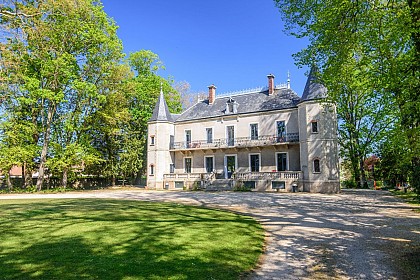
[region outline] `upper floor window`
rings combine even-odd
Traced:
[[[286,132],[285,121],[277,121],[276,124],[276,130],[277,142],[282,142],[286,141]]]
[[[206,128],[206,131],[207,143],[213,143],[213,129],[211,128]]]
[[[150,136],[150,145],[155,145],[155,136]]]
[[[311,132],[314,133],[318,133],[318,122],[316,121],[312,121],[311,124]]]
[[[154,165],[152,165],[154,164],[150,165],[150,175],[154,175],[155,170],[154,169]]]
[[[170,164],[170,173],[174,173],[175,171],[175,165],[174,164]]]
[[[226,127],[227,131],[227,145],[230,146],[234,146],[235,144],[235,131],[234,126],[228,126]]]
[[[314,159],[313,164],[313,171],[314,173],[318,173],[322,172],[320,170],[320,160],[318,159]]]
[[[258,140],[258,124],[250,124],[250,130],[251,140]]]
[[[185,130],[185,136],[186,148],[190,148],[191,144],[191,130]]]

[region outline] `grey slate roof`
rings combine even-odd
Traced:
[[[317,71],[315,67],[312,67],[309,74],[305,87],[302,97],[301,102],[308,100],[318,99],[321,98],[325,98],[327,95],[327,91],[326,87],[321,84],[317,82],[316,73]]]
[[[177,118],[176,122],[221,116],[227,116],[231,114],[225,112],[227,103],[231,97],[238,105],[237,110],[237,114],[251,113],[275,110],[291,108],[297,106],[300,100],[299,96],[291,89],[282,88],[280,89],[276,89],[273,95],[268,95],[268,91],[251,93],[229,97],[230,96],[216,98],[213,104],[209,105],[207,100],[202,101],[194,105],[185,111]]]
[[[149,120],[149,122],[152,121],[166,121],[173,122],[174,120],[170,112],[169,111],[166,101],[165,101],[162,89],[161,89],[159,97],[155,107],[153,111],[152,116]]]

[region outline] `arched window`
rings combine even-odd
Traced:
[[[313,162],[313,171],[314,173],[318,173],[322,172],[320,170],[320,160],[318,159],[314,159]]]

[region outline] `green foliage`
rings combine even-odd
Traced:
[[[362,171],[362,162],[371,149],[376,149],[389,130],[401,119],[401,132],[408,140],[411,164],[410,171],[416,189],[420,191],[420,105],[420,45],[420,1],[361,1],[341,0],[325,1],[303,0],[292,1],[286,0],[275,0],[287,24],[286,29],[289,33],[298,37],[308,37],[310,45],[295,55],[299,65],[317,65],[320,71],[319,79],[328,87],[330,99],[338,103],[338,113],[344,126],[340,127],[344,154],[352,160],[354,173],[357,167]]]
[[[228,212],[175,204],[153,203],[136,201],[100,200],[85,199],[67,200],[16,200],[0,201],[1,222],[0,234],[1,238],[0,275],[5,279],[80,279],[81,277],[89,279],[204,279],[239,279],[242,275],[255,267],[261,254],[264,241],[264,231],[260,224],[251,218]]]
[[[353,189],[357,188],[357,184],[355,180],[353,179],[348,179],[350,180],[345,180],[341,182],[341,187],[347,189],[347,188],[349,189]]]

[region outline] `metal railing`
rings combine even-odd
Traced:
[[[172,150],[199,149],[231,148],[232,147],[250,147],[263,146],[274,145],[284,143],[288,143],[299,142],[299,133],[288,133],[281,136],[272,135],[268,135],[256,137],[244,137],[230,138],[214,139],[211,141],[203,140],[189,141],[177,142],[171,143],[170,148]]]

